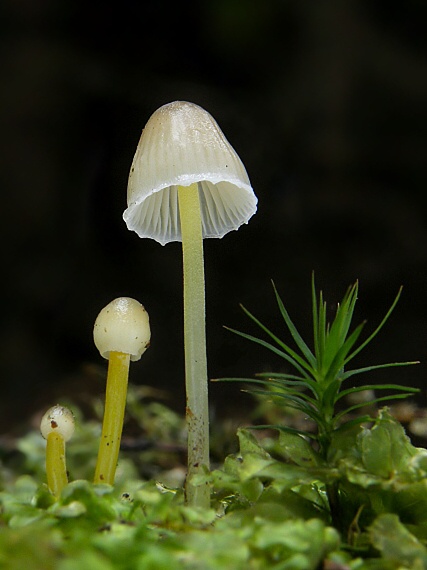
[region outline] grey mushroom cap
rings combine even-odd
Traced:
[[[131,355],[129,360],[138,361],[149,346],[150,342],[151,334],[148,314],[143,305],[134,299],[126,297],[121,297],[115,299],[102,309],[98,315],[95,322],[93,331],[94,341],[102,357],[109,360],[110,352],[119,352]]]
[[[40,429],[42,436],[47,440],[49,433],[57,433],[62,436],[65,442],[70,440],[74,432],[75,426],[74,414],[67,408],[58,404],[46,410],[46,412],[41,419]]]
[[[128,184],[128,206],[123,215],[128,228],[142,237],[154,239],[163,245],[171,241],[181,241],[178,200],[178,186],[188,186],[198,183],[202,220],[203,238],[219,238],[247,223],[257,210],[257,200],[242,162],[211,115],[200,106],[187,102],[177,101],[160,107],[150,118],[143,131],[132,163]]]

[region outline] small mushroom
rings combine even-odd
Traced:
[[[128,228],[140,236],[154,239],[163,245],[171,241],[182,241],[184,282],[184,334],[187,402],[186,416],[188,429],[188,469],[186,487],[187,503],[194,506],[208,507],[210,501],[208,485],[192,485],[191,477],[209,466],[208,398],[205,320],[205,302],[203,238],[221,237],[246,223],[256,211],[257,200],[242,162],[211,115],[199,106],[188,102],[177,101],[163,106],[152,115],[143,131],[132,163],[128,185],[128,206],[123,215]]]
[[[149,346],[151,336],[148,313],[139,302],[131,298],[122,297],[114,300],[101,310],[95,322],[93,335],[95,344],[103,358],[109,360],[107,377],[105,405],[101,438],[94,478],[95,483],[104,483],[113,485],[119,452],[125,411],[129,370],[130,361],[138,361]]]
[[[67,408],[59,405],[55,405],[47,410],[42,418],[40,428],[42,436],[46,439],[46,470],[48,486],[52,494],[57,498],[60,496],[61,491],[68,483],[65,454],[65,444],[73,435],[75,426],[74,417],[71,411]]]

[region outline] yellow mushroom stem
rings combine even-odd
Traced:
[[[125,410],[130,359],[130,355],[120,352],[111,351],[109,355],[109,361],[107,377],[106,390],[105,406],[101,438],[95,472],[94,482],[113,485],[119,453]]]
[[[59,497],[63,488],[68,484],[68,480],[66,468],[65,451],[65,442],[63,436],[57,432],[52,432],[47,435],[46,456],[46,470],[48,487],[55,497]]]
[[[187,399],[186,410],[186,417],[188,433],[188,467],[186,489],[186,500],[188,505],[209,508],[210,504],[210,490],[207,484],[195,485],[191,483],[191,477],[202,471],[203,466],[209,469],[209,427],[205,316],[205,292],[202,227],[198,183],[186,187],[178,186],[178,193],[183,255],[184,291],[184,335],[186,390]]]

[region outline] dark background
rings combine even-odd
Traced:
[[[317,0],[203,0],[199,2],[81,2],[69,0],[5,0],[0,7],[1,235],[2,254],[0,355],[1,369],[0,429],[22,424],[35,411],[64,397],[85,400],[88,394],[103,394],[105,366],[92,343],[92,326],[99,310],[116,296],[133,296],[145,305],[151,317],[152,347],[131,370],[132,382],[170,389],[178,410],[184,403],[181,250],[179,243],[162,246],[128,231],[122,219],[129,169],[142,128],[155,108],[174,100],[188,100],[203,106],[214,116],[247,167],[260,207],[248,225],[220,240],[205,240],[209,376],[246,376],[262,370],[283,368],[277,357],[221,328],[223,324],[258,334],[237,305],[242,302],[285,339],[270,282],[273,277],[287,307],[302,332],[310,336],[310,282],[312,269],[333,310],[350,283],[361,280],[356,322],[366,319],[371,332],[390,306],[400,285],[404,285],[403,297],[383,333],[357,362],[364,365],[393,360],[421,359],[419,367],[377,373],[370,381],[406,382],[424,388],[427,357],[427,220],[426,208],[427,46],[425,1]],[[211,391],[215,413],[238,413],[244,401],[235,386],[214,384]]]

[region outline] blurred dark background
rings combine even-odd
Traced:
[[[356,364],[421,359],[420,366],[374,374],[370,382],[392,381],[425,387],[427,354],[427,231],[426,190],[427,68],[426,1],[346,0],[202,0],[198,2],[83,2],[68,0],[3,0],[0,9],[0,60],[2,300],[0,342],[1,375],[0,426],[3,431],[24,422],[35,410],[67,397],[81,399],[103,393],[105,366],[92,342],[92,327],[99,310],[116,296],[133,296],[145,305],[151,317],[152,347],[131,370],[131,381],[171,390],[178,410],[184,403],[181,250],[179,243],[163,246],[130,233],[123,222],[128,172],[143,125],[157,107],[174,100],[189,100],[206,108],[216,119],[245,164],[259,200],[259,209],[248,225],[220,240],[205,240],[209,376],[250,376],[257,371],[284,368],[277,357],[223,330],[223,324],[255,334],[259,333],[239,308],[240,302],[286,339],[269,280],[273,278],[301,333],[311,336],[310,278],[313,269],[332,311],[350,283],[361,280],[356,322],[367,319],[366,331],[370,333],[389,308],[401,284],[404,295],[383,332]],[[215,413],[238,413],[243,401],[236,386],[216,384],[210,389]]]

